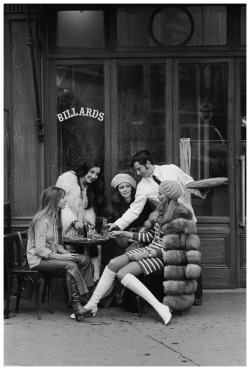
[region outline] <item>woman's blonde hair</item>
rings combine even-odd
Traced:
[[[58,206],[59,202],[65,195],[65,191],[61,188],[53,186],[52,186],[42,191],[40,206],[38,211],[35,215],[29,226],[29,230],[34,229],[37,223],[41,221],[43,219],[47,217],[49,217],[58,221]]]

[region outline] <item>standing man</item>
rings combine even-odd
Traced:
[[[113,224],[109,224],[109,231],[116,229],[124,230],[126,228],[139,216],[142,211],[147,200],[148,199],[155,208],[159,202],[158,198],[159,186],[160,183],[165,180],[173,180],[178,182],[181,186],[183,190],[183,195],[178,199],[178,203],[182,203],[192,211],[194,220],[197,221],[190,201],[190,196],[189,190],[186,189],[186,185],[191,182],[194,181],[192,177],[188,175],[177,166],[173,164],[159,166],[154,164],[154,162],[148,150],[141,150],[132,157],[130,161],[131,166],[142,179],[138,184],[135,196],[135,200],[131,204],[129,209],[124,213],[122,217],[117,220]],[[203,304],[201,299],[202,293],[201,282],[198,281],[198,285],[196,297],[194,304],[197,305]],[[190,192],[202,198],[206,197],[208,191],[202,192],[197,189],[192,189]]]

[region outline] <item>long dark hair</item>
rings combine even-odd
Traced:
[[[118,186],[115,187],[117,188],[112,189],[111,196],[111,204],[108,208],[107,212],[108,216],[111,216],[116,218],[116,219],[120,218],[121,209],[121,205],[125,203],[126,203],[124,199],[121,195],[118,189]],[[135,197],[136,189],[131,186],[131,199],[130,204],[134,201]]]
[[[80,178],[84,176],[88,173],[90,169],[96,167],[100,168],[100,174],[99,174],[97,179],[90,184],[89,185],[87,189],[88,207],[88,208],[93,207],[96,213],[102,212],[104,207],[106,203],[106,198],[104,192],[104,184],[102,167],[98,161],[94,159],[86,159],[81,165],[77,167],[74,171],[77,177],[79,186],[80,186]]]

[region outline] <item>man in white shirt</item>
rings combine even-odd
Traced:
[[[191,197],[191,192],[198,196],[205,198],[207,193],[201,193],[198,189],[187,190],[186,185],[191,182],[194,181],[192,177],[188,175],[177,166],[173,164],[159,166],[154,164],[153,160],[150,154],[147,150],[143,150],[136,153],[131,159],[130,164],[137,174],[142,177],[141,181],[138,183],[134,202],[131,204],[129,209],[124,213],[122,217],[117,220],[113,224],[109,224],[109,230],[118,229],[123,230],[131,224],[141,213],[147,200],[148,199],[155,208],[159,203],[158,196],[159,183],[165,180],[173,180],[179,182],[183,190],[183,195],[178,200],[178,202],[182,203],[192,211],[194,220],[197,221],[190,201]]]
[[[173,164],[159,166],[154,164],[153,160],[148,150],[143,150],[138,152],[131,158],[130,163],[131,167],[136,171],[137,175],[142,177],[141,181],[138,183],[134,202],[131,204],[129,209],[124,213],[122,217],[115,221],[115,223],[109,224],[109,231],[116,229],[124,230],[126,228],[139,216],[142,211],[147,200],[148,199],[155,209],[159,202],[158,195],[160,182],[167,180],[173,180],[178,182],[181,186],[183,190],[183,195],[178,200],[178,202],[182,203],[192,211],[194,220],[197,221],[191,204],[191,192],[200,197],[205,198],[207,194],[207,191],[202,192],[197,189],[188,190],[186,187],[187,184],[194,181],[192,177],[188,175],[177,166]],[[198,281],[198,286],[196,294],[195,303],[197,306],[202,304],[202,288],[201,277]]]

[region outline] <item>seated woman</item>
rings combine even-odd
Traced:
[[[70,284],[72,302],[74,313],[77,321],[81,321],[83,318],[91,313],[91,309],[85,309],[81,304],[80,297],[88,292],[86,284],[79,269],[87,271],[91,264],[90,258],[66,251],[60,243],[61,237],[60,211],[65,207],[67,200],[63,189],[56,187],[50,187],[43,191],[41,201],[40,209],[35,215],[30,225],[28,233],[27,253],[27,257],[30,268],[56,276],[66,276],[66,281]]]
[[[86,160],[73,171],[68,171],[60,175],[55,185],[65,190],[67,198],[67,204],[61,213],[63,232],[63,236],[70,238],[74,238],[74,236],[78,235],[78,231],[83,228],[85,219],[91,226],[95,226],[97,213],[105,206],[104,183],[103,181],[101,167],[97,160]],[[91,248],[90,252],[90,256],[95,268],[94,282],[99,279],[99,268],[100,270],[97,248]],[[74,253],[77,250],[72,246],[65,247]]]
[[[146,231],[137,233],[126,231],[111,231],[109,236],[114,237],[121,235],[150,244],[148,246],[130,251],[122,255],[111,260],[105,269],[93,294],[90,300],[84,307],[92,310],[92,315],[95,316],[97,311],[97,305],[102,297],[110,290],[116,277],[123,285],[137,294],[153,306],[166,325],[171,320],[171,315],[169,307],[159,302],[155,297],[136,276],[143,274],[148,275],[164,268],[163,258],[164,248],[162,241],[164,233],[164,228],[174,217],[175,210],[179,207],[185,208],[192,218],[190,211],[184,206],[179,204],[177,200],[182,194],[182,189],[178,182],[168,180],[161,183],[159,187],[159,194],[158,196],[160,203],[156,210],[150,215],[149,219],[145,224]]]
[[[111,200],[111,204],[108,208],[107,212],[108,218],[108,223],[113,223],[125,213],[135,198],[136,186],[136,181],[129,175],[124,173],[120,173],[113,178],[111,182],[112,191]],[[126,248],[130,245],[131,241],[130,239],[121,235],[111,242],[109,248],[105,250],[108,252],[108,256],[106,256],[106,261],[109,256],[109,258],[106,264],[103,259],[102,262],[105,266],[111,258],[118,256],[124,253]],[[137,219],[132,222],[129,227],[124,230],[128,231],[138,231],[143,225],[152,211],[152,209],[149,202],[147,201],[143,210]]]

